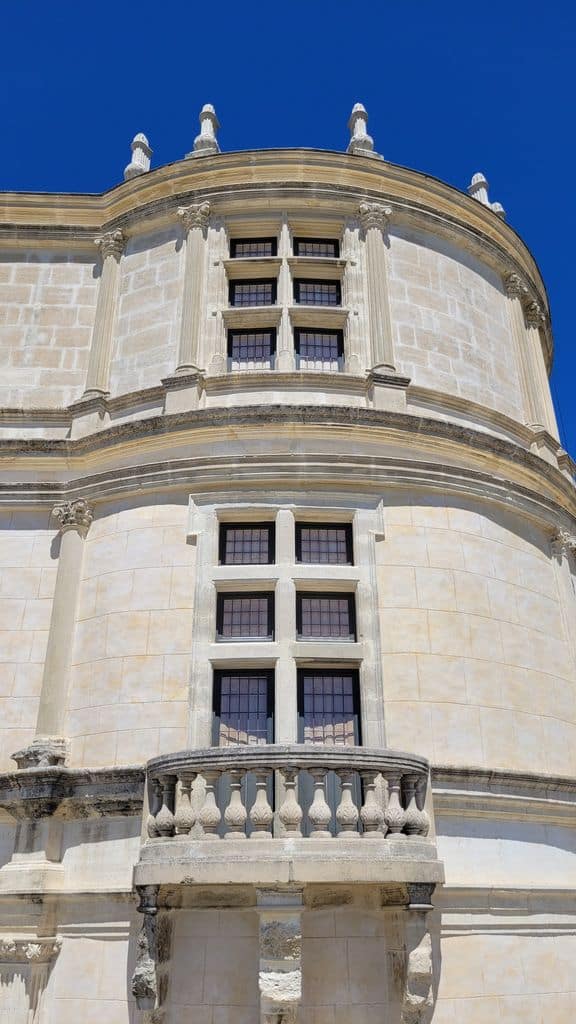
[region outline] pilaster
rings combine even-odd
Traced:
[[[257,908],[259,920],[259,968],[260,1024],[296,1024],[302,996],[302,935],[301,920],[303,909],[302,891],[257,890]]]
[[[19,768],[38,767],[64,763],[66,756],[66,740],[64,736],[71,664],[79,592],[81,580],[85,539],[93,518],[92,508],[84,499],[61,503],[53,508],[53,514],[60,524],[60,549],[38,714],[35,738],[30,747],[13,755]]]
[[[120,260],[125,248],[126,241],[124,233],[119,229],[99,235],[95,240],[102,259],[102,269],[98,293],[85,389],[83,398],[90,399],[108,394],[111,361],[117,305],[120,270]]]
[[[199,354],[202,316],[204,309],[203,299],[205,272],[205,243],[210,213],[210,204],[206,202],[178,208],[178,215],[181,221],[185,237],[185,257],[181,322],[178,361],[175,374],[199,373]]]
[[[566,530],[560,528],[551,540],[551,551],[555,574],[565,639],[570,651],[573,667],[576,673],[576,580],[573,573],[572,566],[576,567],[576,535],[572,534]]]

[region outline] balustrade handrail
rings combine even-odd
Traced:
[[[149,778],[157,778],[187,770],[201,774],[203,769],[211,769],[219,771],[264,769],[273,770],[290,769],[303,770],[309,767],[320,767],[330,770],[347,770],[351,771],[374,770],[385,775],[391,773],[428,775],[429,764],[426,758],[400,751],[383,748],[337,745],[295,744],[289,745],[264,744],[260,745],[238,745],[187,750],[153,758],[146,764]]]
[[[351,746],[289,745],[268,744],[256,746],[243,745],[183,751],[155,758],[148,762],[150,811],[146,829],[151,840],[184,835],[196,840],[219,840],[224,829],[226,839],[264,839],[302,837],[302,822],[306,817],[311,839],[329,839],[337,835],[341,839],[382,839],[387,835],[427,836],[430,822],[424,806],[428,779],[428,761],[424,758],[392,750]],[[283,797],[277,812],[273,810],[267,794],[268,779],[272,772],[282,777]],[[326,781],[331,771],[340,778],[341,794],[337,809],[330,808],[326,799]],[[312,778],[314,794],[311,804],[306,808],[299,793],[299,776],[305,770]],[[229,778],[229,801],[223,813],[216,799],[218,780],[223,774]],[[242,784],[247,775],[253,777],[256,793],[252,804],[246,803]],[[353,797],[354,778],[362,779],[363,802],[361,808]],[[194,788],[201,778],[203,783],[198,791]]]

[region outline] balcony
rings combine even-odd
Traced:
[[[425,806],[429,763],[423,758],[395,751],[360,746],[272,745],[219,747],[180,752],[156,758],[147,764],[150,811],[147,823],[148,838],[142,848],[134,879],[136,885],[263,886],[338,884],[386,885],[435,884],[444,878],[433,839],[428,837],[430,822]],[[226,776],[226,801],[218,801],[218,782]]]

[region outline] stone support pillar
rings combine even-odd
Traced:
[[[523,412],[527,423],[531,425],[538,423],[538,405],[536,399],[535,383],[531,377],[531,366],[527,349],[527,342],[522,301],[525,289],[518,275],[511,272],[505,276],[504,283],[509,302],[510,323],[516,352],[518,371],[523,401]]]
[[[517,355],[520,383],[524,401],[524,411],[527,425],[536,432],[545,431],[558,438],[558,430],[550,393],[549,383],[543,356],[540,332],[544,317],[537,302],[527,302],[528,290],[516,273],[510,273],[505,276],[504,284],[510,303],[510,321]]]
[[[365,202],[360,205],[359,212],[366,243],[366,273],[368,294],[369,327],[371,347],[371,370],[387,374],[395,372],[391,318],[388,289],[387,258],[387,232],[389,219],[392,213],[391,208],[379,203]]]
[[[551,549],[565,638],[569,648],[574,668],[576,668],[576,580],[573,574],[572,566],[576,567],[576,536],[565,530],[558,530],[551,542]]]
[[[105,396],[109,393],[109,382],[120,271],[120,259],[125,247],[125,237],[121,229],[99,235],[95,240],[102,256],[102,270],[99,286],[84,395],[84,399]]]
[[[303,908],[302,891],[257,890],[257,909],[259,917],[259,941],[260,959],[259,968],[260,1024],[293,1024],[297,1021],[302,992],[301,963],[302,950],[301,919]]]
[[[349,316],[346,333],[346,372],[353,374],[362,374],[371,364],[371,354],[368,350],[367,342],[368,336],[368,324],[363,299],[363,279],[361,265],[359,230],[358,220],[354,219],[345,224],[342,242],[342,256],[346,261],[346,267],[343,279],[343,305],[349,309]]]
[[[64,763],[66,755],[66,743],[64,734],[76,617],[83,562],[84,542],[93,517],[92,509],[83,498],[75,501],[62,503],[54,508],[53,514],[60,522],[61,540],[57,571],[35,738],[31,746],[15,755],[19,768]]]
[[[211,205],[207,202],[178,208],[186,240],[182,308],[178,361],[175,373],[183,375],[199,372],[200,349],[202,317],[204,305],[205,253],[205,242]]]

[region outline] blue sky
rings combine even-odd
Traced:
[[[550,297],[556,345],[553,385],[565,445],[576,456],[576,418],[572,390],[576,367],[573,320],[576,135],[574,125],[576,46],[576,8],[566,0],[496,3],[492,0],[385,0],[354,3],[343,0],[249,0],[245,3],[125,2],[102,0],[90,5],[73,0],[13,0],[3,5],[3,43],[0,70],[0,189],[97,192],[117,184],[129,157],[129,141],[138,130],[147,133],[154,151],[153,167],[178,159],[188,152],[198,128],[197,114],[204,101],[215,104],[221,123],[220,143],[227,150],[287,146],[344,149],[347,141],[346,121],[354,101],[365,103],[378,150],[393,162],[415,167],[465,189],[473,172],[483,170],[491,184],[491,198],[505,205],[509,223],[524,237],[542,269]]]

